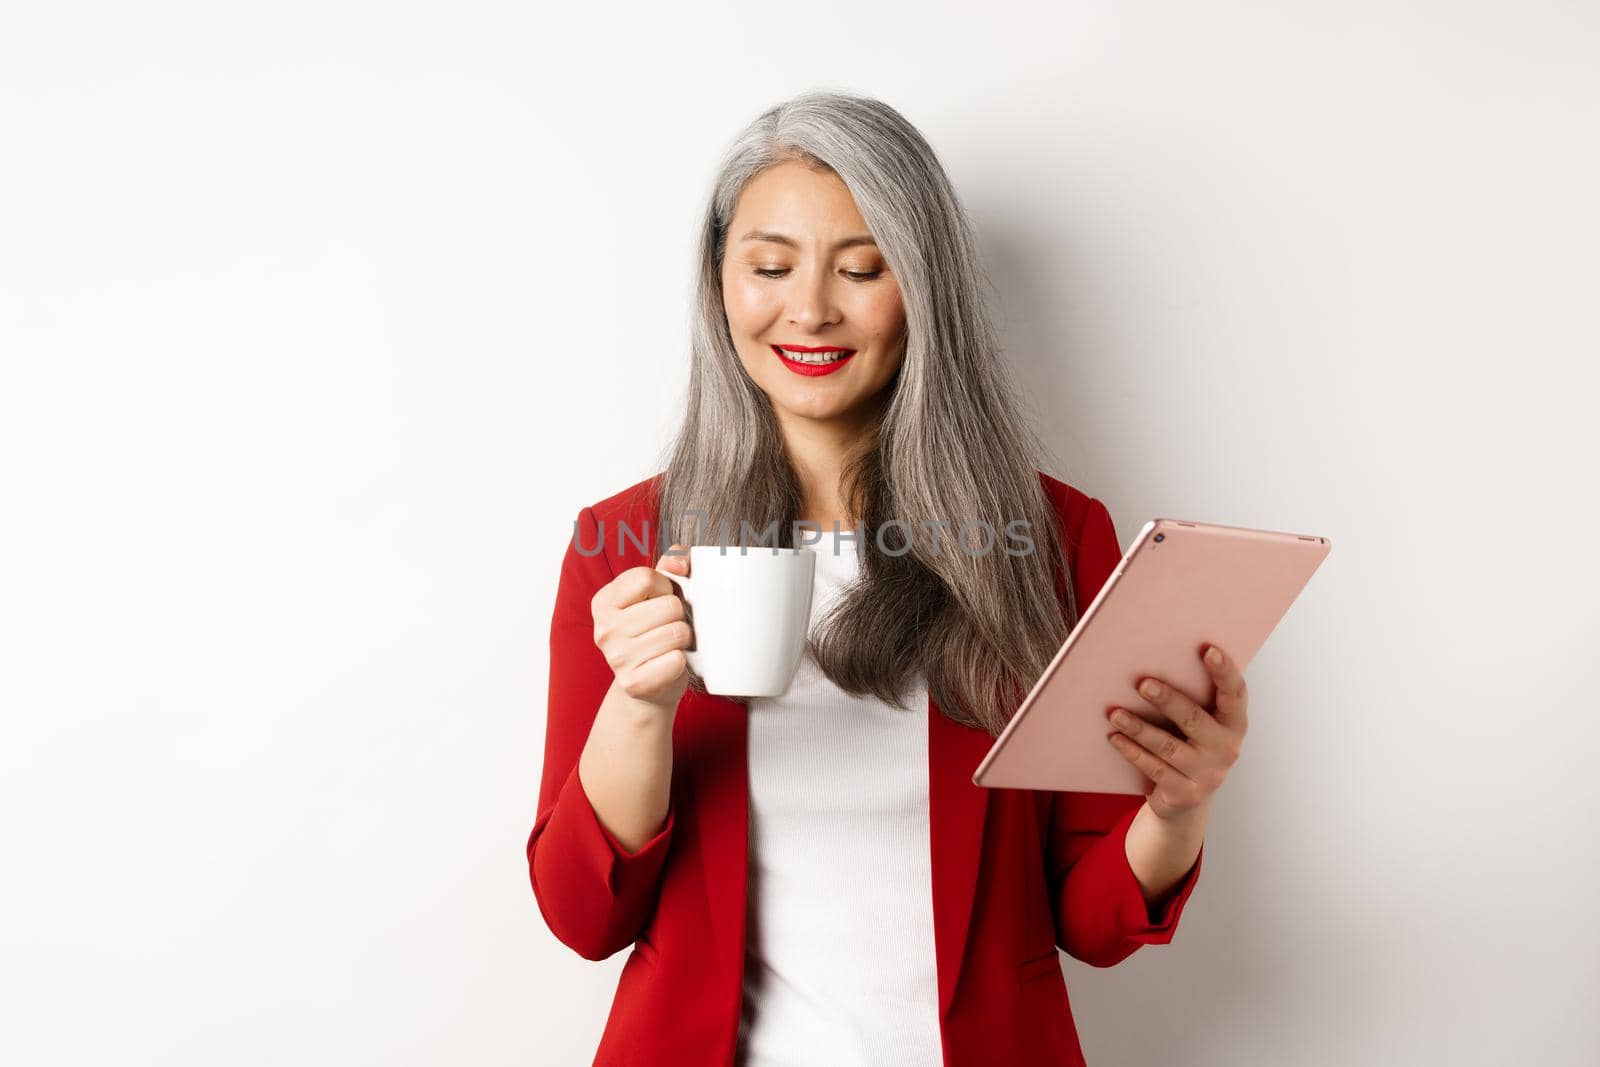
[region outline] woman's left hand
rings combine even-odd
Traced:
[[[1156,784],[1146,801],[1157,816],[1176,823],[1205,815],[1211,799],[1238,758],[1247,728],[1247,688],[1242,673],[1221,649],[1211,645],[1220,662],[1210,663],[1207,654],[1201,657],[1217,686],[1215,707],[1206,708],[1160,679],[1146,678],[1140,683],[1140,692],[1181,731],[1182,737],[1120,708],[1109,709],[1109,719],[1119,731],[1108,736],[1112,745]]]

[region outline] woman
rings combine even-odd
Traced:
[[[770,109],[741,134],[721,167],[704,224],[687,413],[660,473],[580,511],[563,564],[552,623],[548,725],[538,815],[526,848],[533,891],[551,932],[583,957],[600,960],[631,944],[595,1064],[1082,1064],[1057,948],[1095,966],[1112,966],[1143,945],[1168,943],[1198,876],[1210,799],[1237,755],[1245,726],[1245,682],[1225,655],[1213,665],[1219,705],[1205,709],[1169,686],[1151,698],[1173,727],[1108,725],[1108,741],[1155,782],[1149,797],[980,788],[973,770],[1122,555],[1110,517],[1101,502],[1035,468],[1038,443],[1019,418],[981,302],[981,275],[966,219],[934,153],[900,113],[873,99],[815,91]],[[694,635],[669,576],[689,573],[681,547],[777,521],[782,545],[795,545],[793,522],[821,529],[812,633],[800,672],[783,697],[741,700],[708,694],[682,655]],[[1033,552],[952,550],[949,531],[976,515],[996,530],[1025,519]]]

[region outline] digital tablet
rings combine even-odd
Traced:
[[[979,786],[1148,795],[1153,783],[1106,740],[1114,730],[1106,712],[1115,705],[1182,737],[1182,731],[1136,691],[1144,677],[1159,677],[1208,708],[1215,700],[1215,686],[1200,656],[1206,645],[1217,643],[1241,670],[1247,667],[1332,548],[1326,537],[1158,518],[1147,522],[1059,650],[974,773],[973,782]]]

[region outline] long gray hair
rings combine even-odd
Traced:
[[[906,319],[906,351],[874,429],[853,446],[838,488],[851,520],[865,525],[859,579],[844,590],[808,639],[808,650],[824,675],[844,691],[905,708],[909,688],[921,679],[949,719],[998,735],[1078,619],[1059,524],[1039,478],[1037,459],[1046,452],[1019,413],[983,301],[984,277],[964,211],[933,149],[901,113],[874,98],[814,90],[777,105],[756,118],[731,144],[715,180],[700,239],[687,406],[677,437],[663,453],[656,522],[663,550],[668,544],[763,544],[724,534],[764,530],[776,520],[780,546],[792,547],[803,494],[769,400],[743,368],[730,334],[721,288],[722,264],[735,205],[746,184],[768,168],[793,160],[835,174],[846,184],[900,287]],[[963,551],[953,534],[963,523],[985,523],[997,536],[986,552],[984,536],[969,536]],[[1000,532],[1022,519],[1031,551]],[[703,681],[691,671],[689,687],[705,693]],[[831,530],[816,550],[832,551]]]

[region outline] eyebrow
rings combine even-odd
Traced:
[[[743,235],[739,240],[744,241],[754,240],[775,243],[798,249],[799,245],[797,241],[783,234],[768,231],[752,230]],[[869,234],[845,238],[835,243],[834,250],[838,250],[863,245],[877,246],[875,239]]]

